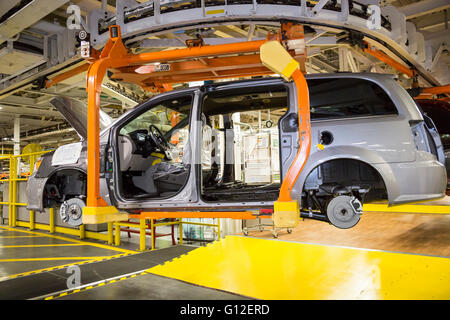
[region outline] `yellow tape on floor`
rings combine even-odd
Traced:
[[[51,238],[56,239],[63,240],[69,242],[80,244],[90,245],[91,246],[105,249],[115,251],[131,254],[137,252],[130,250],[124,249],[107,245],[105,245],[93,242],[83,241],[65,237],[48,234],[43,233],[39,232],[23,230],[12,228],[13,227],[0,226],[0,228],[6,230],[11,231],[15,231],[23,233],[30,234],[38,236],[42,236]]]
[[[148,269],[150,273],[177,279],[199,285],[227,291],[260,299],[450,299],[450,259],[446,258],[338,247],[234,236],[229,236],[219,241],[198,249],[164,264]]]

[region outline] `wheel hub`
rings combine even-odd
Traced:
[[[356,211],[352,203],[356,202],[361,203],[356,198],[344,195],[333,198],[329,203],[327,209],[327,216],[329,221],[336,227],[344,229],[351,228],[359,222],[362,211]]]

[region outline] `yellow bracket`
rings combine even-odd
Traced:
[[[262,64],[274,72],[282,76],[285,80],[290,81],[291,77],[295,70],[299,70],[299,63],[294,59],[292,57],[278,41],[270,41],[263,44],[260,49],[260,57]]]
[[[97,224],[109,222],[121,221],[128,220],[129,216],[125,213],[121,213],[113,206],[106,206],[104,207],[83,207],[83,213],[82,220],[83,224]]]
[[[283,201],[278,201],[274,202],[274,211],[273,218],[274,224],[276,228],[293,228],[297,226],[299,222],[299,218],[300,214],[299,204],[297,200],[294,200],[289,202]]]

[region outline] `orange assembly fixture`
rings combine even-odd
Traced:
[[[109,27],[110,39],[96,60],[92,60],[87,75],[88,108],[87,157],[88,166],[87,171],[87,198],[86,205],[83,209],[83,223],[100,223],[119,220],[120,214],[116,208],[109,206],[100,195],[99,178],[99,112],[101,83],[108,69],[113,69],[117,71],[131,69],[135,76],[141,76],[135,72],[133,66],[156,62],[175,61],[186,59],[197,59],[206,65],[218,62],[217,68],[221,69],[219,58],[208,58],[234,54],[254,54],[250,57],[242,56],[244,62],[255,62],[255,54],[267,40],[242,42],[228,44],[199,46],[182,49],[135,54],[129,54],[121,41],[119,25]],[[297,95],[299,110],[299,132],[301,143],[299,151],[285,178],[281,187],[279,201],[289,201],[293,185],[298,177],[309,154],[310,144],[309,101],[306,81],[300,70],[296,70],[292,76],[297,88]],[[253,216],[250,211],[238,212],[179,212],[147,212],[140,213],[139,217],[184,217],[188,216],[195,217],[236,217],[248,219]],[[268,69],[264,69],[259,62],[259,66],[252,66],[248,68],[248,75],[263,74],[273,74]],[[188,66],[192,75],[198,65],[195,61],[191,66],[179,64],[180,68]],[[157,84],[166,90],[170,90],[171,86],[168,82]],[[141,83],[142,87],[152,86],[148,83]],[[217,69],[212,73],[221,71]]]

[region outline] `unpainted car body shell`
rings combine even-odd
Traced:
[[[294,187],[291,195],[293,199],[301,199],[302,191],[308,176],[319,164],[335,159],[353,159],[361,161],[375,168],[382,178],[387,190],[389,204],[392,205],[415,201],[436,199],[445,196],[446,174],[445,167],[429,152],[416,150],[409,122],[421,122],[423,118],[412,98],[390,75],[366,73],[330,74],[307,75],[306,79],[333,78],[364,79],[375,83],[381,87],[393,101],[398,110],[398,115],[373,116],[357,118],[311,121],[311,137],[312,145],[308,160]],[[185,186],[179,193],[168,199],[158,199],[142,201],[137,199],[131,200],[118,197],[110,198],[110,194],[118,195],[117,187],[108,182],[101,173],[100,192],[105,201],[124,210],[138,209],[165,210],[175,210],[188,207],[194,209],[204,208],[225,209],[253,208],[273,205],[273,201],[218,203],[203,201],[200,196],[200,190],[196,176],[199,174],[197,166],[192,166],[190,174]],[[86,173],[86,144],[83,140],[83,149],[78,163],[71,166],[51,167],[52,154],[46,154],[39,170],[30,177],[28,184],[28,210],[43,211],[43,189],[46,182],[54,172],[70,168],[77,168]],[[113,129],[133,112],[150,104],[154,101],[165,99],[173,95],[192,93],[194,97],[192,114],[200,114],[200,97],[205,91],[201,88],[190,88],[162,94],[147,101],[121,117],[102,131],[100,135],[100,163],[104,162],[104,153]],[[244,86],[277,85],[284,83],[289,89],[289,112],[296,113],[297,104],[294,84],[284,82],[278,78],[270,78],[213,85],[214,90],[228,90]],[[298,149],[299,141],[297,130],[280,136],[281,172],[285,175]],[[201,139],[201,123],[193,122],[191,128],[189,137],[191,146],[196,146],[191,151],[192,163],[198,163],[197,158],[200,153]],[[334,137],[333,143],[321,150],[317,146],[320,142],[320,133],[325,130],[332,132]]]

